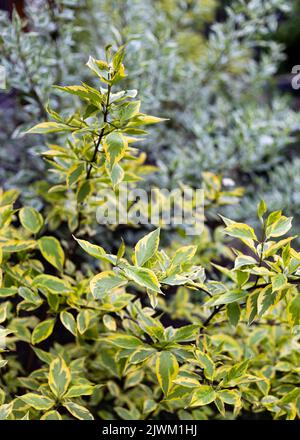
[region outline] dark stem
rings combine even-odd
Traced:
[[[209,324],[214,317],[226,306],[224,304],[217,307],[215,307],[213,311],[209,316],[204,322],[202,328],[200,329],[200,333],[202,333]]]
[[[105,126],[107,122],[108,118],[109,110],[109,104],[111,89],[111,85],[108,85],[107,93],[107,97],[105,107],[103,121],[104,119],[104,125],[100,132],[99,136],[98,137],[97,143],[95,143],[95,147],[94,151],[93,156],[88,167],[86,176],[86,180],[89,180],[93,166],[93,164],[96,160],[99,149],[103,138],[105,133]],[[73,235],[75,235],[80,228],[83,217],[81,210],[79,208],[78,223],[77,228],[73,231]],[[108,78],[110,79],[110,74]]]
[[[100,133],[98,139],[92,158],[87,171],[86,179],[87,181],[90,177],[91,171],[92,171],[93,163],[95,162],[105,131],[105,124],[103,128],[102,128]],[[111,85],[108,85],[107,98],[104,114],[104,124],[108,123],[107,122],[109,110],[109,102],[111,90]]]

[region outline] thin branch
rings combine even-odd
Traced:
[[[202,328],[200,329],[200,333],[203,333],[205,329],[210,323],[213,318],[226,306],[224,304],[217,307],[215,307],[213,311],[209,316],[204,322]]]
[[[104,124],[103,128],[102,128],[98,138],[97,144],[96,144],[92,159],[87,171],[86,180],[90,179],[90,175],[92,170],[93,164],[96,160],[97,155],[105,132],[105,125],[107,122],[109,111],[109,104],[111,89],[111,85],[108,85],[107,98],[104,114]]]

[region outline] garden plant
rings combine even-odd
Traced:
[[[98,194],[111,191],[117,194],[125,184],[133,188],[154,170],[143,149],[148,126],[163,127],[170,123],[166,114],[153,116],[145,112],[136,90],[123,87],[131,73],[124,68],[124,45],[115,50],[107,45],[104,59],[88,58],[86,78],[81,84],[55,86],[55,92],[62,104],[62,110],[58,112],[50,105],[42,108],[47,118],[25,132],[26,140],[42,135],[45,147],[39,152],[46,164],[47,179],[36,183],[36,191],[42,200],[39,209],[23,202],[18,189],[3,190],[0,194],[0,323],[3,328],[1,334],[0,419],[47,420],[69,419],[178,420],[231,419],[254,417],[281,419],[297,419],[300,415],[299,359],[300,317],[300,254],[294,245],[295,235],[289,235],[293,220],[279,211],[269,212],[263,199],[258,203],[256,227],[221,216],[222,225],[210,230],[205,225],[203,242],[197,243],[198,237],[189,237],[179,226],[169,240],[170,228],[164,224],[148,228],[130,225],[129,243],[123,237],[121,225],[107,226],[97,224],[96,212],[103,202]],[[206,223],[211,211],[235,202],[243,195],[240,188],[225,189],[220,174],[204,174],[205,213]],[[113,229],[117,238],[113,244],[106,239]],[[89,75],[94,76],[93,86],[89,84]],[[214,240],[210,234],[220,237]]]

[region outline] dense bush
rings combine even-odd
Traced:
[[[222,217],[232,250],[221,240],[217,241],[211,257],[206,254],[207,248],[191,244],[182,230],[177,239],[185,245],[161,249],[161,236],[170,234],[164,224],[145,235],[131,248],[120,240],[114,252],[101,246],[104,240],[96,221],[95,211],[101,202],[98,193],[112,189],[117,193],[125,183],[134,187],[145,172],[149,172],[143,152],[131,145],[147,134],[144,127],[161,122],[161,126],[169,122],[142,112],[135,90],[120,90],[121,81],[126,81],[123,46],[115,53],[107,46],[105,60],[89,59],[87,65],[96,78],[97,88],[86,84],[56,87],[64,103],[64,96],[75,95],[73,108],[67,103],[67,112],[57,112],[48,107],[49,119],[36,125],[27,132],[28,139],[32,134],[47,135],[49,142],[41,153],[50,167],[52,177],[40,185],[40,196],[44,198],[41,212],[30,206],[20,206],[18,190],[1,191],[0,219],[1,283],[0,323],[5,326],[7,349],[1,353],[0,413],[1,419],[147,419],[190,419],[235,418],[250,412],[265,417],[292,419],[299,417],[299,339],[300,297],[298,293],[300,254],[290,245],[294,237],[284,237],[291,229],[291,220],[279,211],[268,213],[265,203],[260,201],[257,211],[260,227],[256,233],[251,226]],[[240,190],[224,191],[221,178],[207,173],[205,190],[208,216],[211,208],[236,200],[241,194]],[[207,276],[200,262],[202,258],[208,266]],[[223,256],[216,265],[217,252]]]
[[[26,3],[27,25],[22,24],[15,15],[12,26],[5,17],[1,20],[3,45],[0,51],[0,62],[8,70],[8,86],[16,89],[15,111],[3,111],[1,117],[5,118],[3,144],[10,154],[2,153],[2,177],[7,184],[23,186],[25,182],[32,181],[35,168],[40,176],[41,165],[34,157],[40,146],[40,140],[30,141],[18,137],[24,128],[45,118],[44,105],[47,101],[51,84],[72,84],[87,80],[83,67],[86,55],[92,53],[101,58],[103,54],[102,47],[114,41],[116,45],[127,44],[126,62],[131,74],[125,81],[125,87],[139,90],[146,112],[157,114],[170,119],[167,123],[151,131],[151,149],[144,145],[152,164],[158,165],[160,172],[150,177],[164,187],[177,187],[178,180],[195,188],[201,185],[203,172],[221,173],[245,188],[247,194],[240,210],[234,212],[235,218],[255,221],[254,207],[262,196],[273,209],[281,209],[277,199],[266,187],[270,177],[279,173],[284,177],[286,188],[292,191],[297,182],[296,175],[288,176],[285,170],[297,166],[297,148],[289,148],[292,142],[298,142],[299,115],[288,106],[289,98],[281,95],[273,78],[284,58],[284,46],[275,42],[274,36],[278,28],[278,17],[288,15],[295,2],[274,0],[267,2],[260,0],[226,2],[229,6],[225,9],[222,2],[210,0],[146,0],[92,0],[44,2],[34,0]],[[58,93],[52,92],[51,105],[57,112],[72,106],[72,101],[62,103]],[[285,206],[289,215],[297,215],[300,202]],[[281,191],[281,180],[271,179],[275,194]],[[20,164],[17,176],[15,162]],[[28,190],[32,201],[32,191]],[[216,15],[221,19],[214,21]]]

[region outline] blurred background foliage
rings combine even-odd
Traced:
[[[73,108],[74,98],[62,102],[58,92],[51,85],[77,84],[83,78],[90,82],[83,67],[90,54],[101,59],[106,44],[127,44],[126,65],[131,74],[125,87],[139,89],[145,112],[169,118],[168,122],[152,131],[150,142],[145,143],[149,164],[157,166],[157,172],[145,182],[172,189],[182,183],[199,188],[203,183],[203,173],[212,172],[222,177],[223,185],[229,189],[241,186],[245,188],[245,197],[237,204],[220,210],[224,215],[252,222],[258,199],[264,197],[270,209],[283,209],[287,214],[296,216],[296,230],[299,226],[300,192],[298,185],[299,175],[299,131],[300,121],[296,95],[292,94],[289,72],[292,64],[298,62],[296,50],[299,40],[299,2],[275,0],[226,1],[210,0],[33,0],[21,2],[2,2],[1,7],[9,10],[10,21],[6,12],[1,13],[0,63],[7,69],[7,90],[1,94],[0,109],[1,130],[0,135],[0,180],[4,187],[22,187],[23,197],[35,205],[42,203],[32,182],[39,178],[48,179],[36,154],[43,148],[43,140],[21,134],[25,129],[46,117],[45,107],[49,101],[55,110]],[[217,218],[212,207],[212,223]]]

